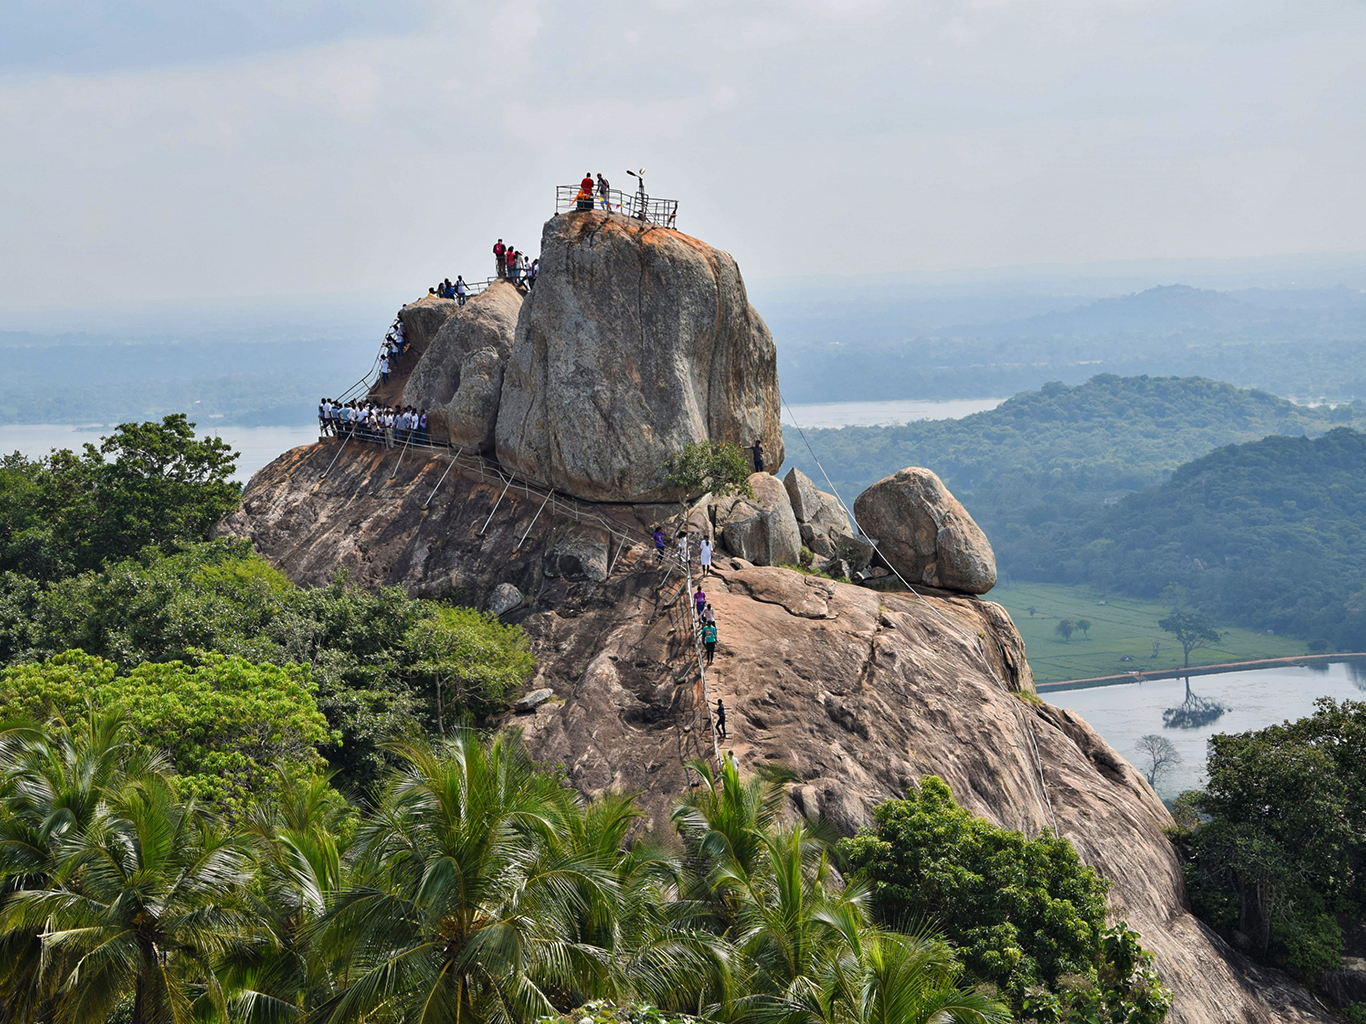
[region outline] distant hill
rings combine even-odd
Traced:
[[[1172,584],[1188,589],[1191,602],[1226,621],[1303,636],[1341,650],[1366,650],[1366,434],[1340,427],[1316,439],[1277,437],[1226,447],[1180,467],[1169,480],[1150,490],[1124,499],[1069,535],[1057,547],[1056,580],[1093,582],[1137,596],[1156,597]]]
[[[1366,293],[1346,288],[1276,291],[1252,288],[1238,295],[1172,284],[1110,299],[1048,303],[1034,296],[1032,311],[1023,299],[980,304],[979,315],[968,317],[974,304],[900,300],[894,295],[870,297],[856,303],[817,297],[763,309],[778,342],[780,377],[786,399],[796,402],[871,399],[992,397],[1040,386],[1046,382],[1080,383],[1095,374],[1209,376],[1289,397],[1346,400],[1366,396]],[[945,313],[964,313],[963,320],[944,322]]]
[[[988,533],[1003,571],[1046,582],[1059,579],[1060,545],[1072,544],[1078,529],[1119,499],[1165,481],[1179,466],[1221,447],[1274,435],[1318,436],[1340,425],[1366,427],[1366,404],[1332,409],[1300,406],[1266,393],[1201,378],[1120,377],[1103,373],[1076,387],[1055,383],[1013,397],[995,409],[956,420],[922,421],[894,427],[857,427],[805,431],[818,457],[847,501],[871,483],[910,464],[935,470]],[[785,433],[789,461],[819,481],[822,475],[797,432]]]

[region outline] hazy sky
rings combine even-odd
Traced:
[[[1150,257],[1225,256],[1366,250],[1366,4],[1359,0],[803,0],[796,2],[473,3],[414,0],[3,0],[0,12],[0,306],[407,289],[415,294],[443,275],[487,276],[496,235],[534,252],[557,185],[594,170],[627,188],[626,167],[645,167],[652,192],[681,200],[679,227],[736,254],[747,277]]]

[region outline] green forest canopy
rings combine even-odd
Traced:
[[[1366,414],[1352,406],[1318,410],[1202,378],[1098,377],[1075,387],[1054,384],[1016,396],[995,409],[956,420],[922,421],[895,427],[806,431],[812,445],[848,500],[872,482],[909,464],[934,469],[988,534],[1003,574],[1045,582],[1081,584],[1153,598],[1173,583],[1187,587],[1199,605],[1225,621],[1296,634],[1344,649],[1366,643],[1347,605],[1366,582],[1358,535],[1366,521],[1354,496],[1362,491],[1362,469],[1352,461],[1358,434],[1337,427],[1366,424]],[[819,474],[799,436],[787,436],[790,463]],[[1262,441],[1264,448],[1249,443],[1221,455],[1209,453],[1232,443]],[[1305,439],[1332,431],[1334,440],[1314,445]]]

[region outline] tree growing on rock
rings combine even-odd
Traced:
[[[741,449],[732,442],[707,441],[690,442],[667,461],[664,468],[665,480],[668,484],[681,490],[685,499],[696,497],[709,492],[721,498],[738,493],[747,498],[753,498],[753,492],[748,482],[751,466]]]

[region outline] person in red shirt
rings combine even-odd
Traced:
[[[507,278],[515,284],[517,281],[517,253],[514,248],[508,247],[505,258],[506,262],[505,273]]]
[[[506,250],[502,239],[500,237],[495,244],[492,251],[495,257],[496,269],[496,276],[502,278],[505,273],[505,262],[504,255]]]
[[[590,173],[586,173],[581,182],[580,196],[591,198],[594,193],[594,181]]]

